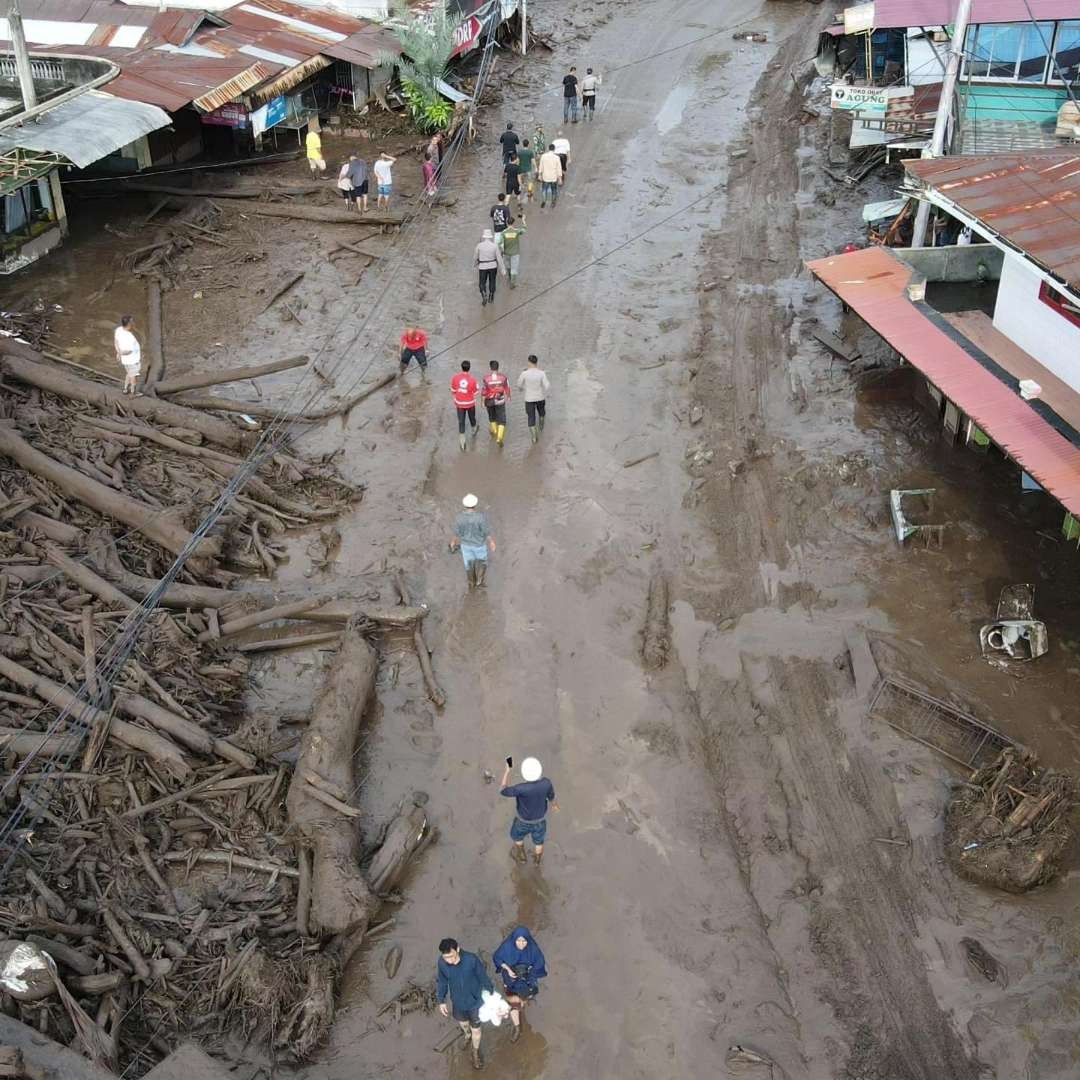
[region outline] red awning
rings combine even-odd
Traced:
[[[906,294],[913,270],[885,249],[874,247],[807,263],[809,271],[857,313],[907,361],[919,370],[1068,510],[1080,516],[1080,451],[1026,402],[937,325]]]

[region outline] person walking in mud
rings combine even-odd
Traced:
[[[483,1069],[483,1057],[481,1049],[481,1024],[479,1016],[483,991],[494,992],[494,988],[483,963],[476,954],[462,950],[455,939],[447,937],[440,941],[438,948],[436,998],[440,1014],[444,1017],[452,1014],[466,1036],[470,1038],[473,1069]]]
[[[518,151],[518,162],[519,184],[523,185],[527,199],[531,201],[535,190],[535,174],[536,156],[530,139],[525,139]],[[519,195],[519,212],[520,208],[520,193]]]
[[[512,1025],[511,1042],[517,1042],[520,1037],[525,1005],[537,997],[539,990],[539,979],[547,976],[546,961],[542,951],[527,927],[517,926],[507,937],[492,955],[493,964],[503,983],[504,996],[511,1009],[510,1014]]]
[[[538,160],[538,178],[541,184],[541,210],[545,210],[549,201],[554,210],[558,200],[559,188],[563,179],[563,170],[560,157],[555,151],[555,144],[551,143]]]
[[[489,215],[491,219],[496,244],[502,251],[502,233],[514,222],[515,218],[509,207],[507,193],[498,192],[496,203],[490,208]]]
[[[588,120],[595,120],[596,92],[601,83],[601,76],[594,74],[593,69],[589,67],[586,74],[581,83],[581,99],[583,119]]]
[[[507,404],[511,396],[511,391],[508,377],[499,370],[499,361],[492,359],[489,363],[490,372],[484,378],[482,396],[488,416],[490,434],[501,448],[504,443],[507,419]]]
[[[564,98],[563,123],[569,119],[574,123],[578,123],[578,79],[576,75],[576,67],[572,66],[567,75],[563,77]]]
[[[479,500],[476,495],[469,493],[462,498],[462,509],[455,521],[454,534],[450,542],[450,551],[461,550],[469,588],[484,587],[489,552],[495,552],[496,544],[487,516],[477,509]]]
[[[396,162],[396,158],[384,152],[379,155],[372,168],[377,185],[377,209],[389,211],[393,185],[392,176],[392,166]]]
[[[408,369],[410,362],[415,359],[420,370],[422,379],[427,382],[427,361],[426,349],[428,342],[427,334],[421,329],[414,327],[407,327],[400,338],[399,371],[399,377],[403,377]]]
[[[471,362],[466,360],[461,362],[460,371],[452,377],[450,387],[452,398],[457,412],[460,448],[463,452],[467,446],[465,428],[467,418],[471,427],[471,433],[474,439],[478,431],[476,416],[476,399],[479,387],[476,378],[471,373]]]
[[[564,184],[568,173],[568,167],[571,161],[570,152],[570,143],[568,138],[566,138],[564,132],[560,130],[551,145],[558,156],[562,167],[562,175],[561,182]]]
[[[527,368],[519,376],[516,387],[524,393],[525,405],[530,437],[534,444],[538,442],[539,434],[543,431],[546,414],[546,397],[550,387],[550,382],[545,372],[539,367],[538,358],[535,354],[529,354],[527,361]]]
[[[520,141],[518,134],[514,130],[514,126],[512,122],[508,122],[505,131],[501,134],[499,139],[502,153],[502,162],[504,167],[516,151]]]
[[[305,140],[305,152],[312,177],[321,177],[325,175],[327,165],[322,153],[321,135],[316,127],[309,127]]]
[[[352,207],[362,213],[367,213],[368,207],[369,179],[368,166],[366,160],[356,155],[350,155],[347,172],[348,178],[351,182],[351,203]]]
[[[526,222],[523,215],[519,221],[509,226],[502,234],[502,251],[504,258],[509,287],[516,289],[520,266],[521,250],[521,239],[526,229]]]
[[[478,272],[478,280],[483,306],[494,302],[498,272],[504,271],[504,261],[500,250],[494,239],[494,232],[490,229],[485,229],[474,253],[474,265]]]
[[[509,785],[512,768],[512,758],[507,758],[500,786],[500,795],[516,799],[516,812],[510,830],[512,842],[511,857],[519,863],[526,863],[525,840],[531,837],[534,846],[532,859],[537,866],[541,863],[547,831],[547,815],[549,806],[555,813],[559,810],[552,781],[543,776],[542,764],[535,757],[526,757],[521,764],[522,783]]]
[[[123,394],[139,395],[137,389],[141,368],[141,345],[133,331],[135,318],[130,314],[121,316],[120,324],[114,329],[114,348],[117,360],[124,370]]]

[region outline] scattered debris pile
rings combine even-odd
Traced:
[[[361,496],[325,461],[303,461],[284,450],[265,461],[215,529],[202,536],[196,525],[254,445],[255,433],[235,421],[159,397],[123,397],[115,390],[39,363],[17,342],[0,348],[0,878],[1,1011],[108,1068],[139,1077],[186,1035],[213,1051],[238,1034],[291,1059],[311,1053],[333,1019],[336,978],[407,862],[432,834],[420,801],[403,808],[386,829],[387,844],[360,851],[352,769],[361,719],[375,689],[375,634],[388,628],[417,643],[425,607],[409,606],[403,581],[387,582],[403,602],[384,606],[321,596],[292,599],[228,588],[245,572],[271,576],[285,553],[284,534],[302,526],[323,524]],[[251,652],[291,645],[340,642],[295,772],[285,757],[294,742],[241,715]],[[162,589],[159,577],[185,547],[193,552],[179,578]],[[158,608],[140,628],[130,616],[151,590]],[[126,660],[111,650],[128,633],[135,643]]]
[[[994,761],[975,772],[968,783],[959,788],[948,808],[946,823],[946,854],[953,869],[967,879],[1019,894],[1053,879],[1059,869],[1059,860],[1073,838],[1069,818],[1077,800],[1076,783],[1069,777],[1037,765],[1034,755],[1016,748],[1005,749]]]

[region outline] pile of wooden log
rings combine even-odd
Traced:
[[[960,786],[949,806],[946,818],[946,856],[956,872],[973,881],[1016,893],[1023,892],[1054,879],[1073,838],[1072,814],[1079,793],[1075,779],[1038,765],[1032,753],[1010,746],[992,763],[976,771],[969,782]]]
[[[286,1056],[303,1057],[321,1040],[333,1015],[335,979],[406,863],[431,835],[421,803],[400,809],[375,860],[371,885],[361,864],[353,768],[362,716],[373,692],[377,655],[371,643],[384,630],[422,644],[423,607],[411,606],[400,577],[396,606],[322,593],[299,597],[230,588],[245,572],[271,577],[285,550],[276,543],[287,532],[331,519],[361,496],[324,461],[304,461],[284,449],[266,460],[216,528],[198,541],[179,579],[160,590],[157,579],[193,538],[196,524],[254,444],[255,434],[243,425],[164,397],[200,385],[197,378],[161,382],[158,395],[134,398],[43,363],[9,342],[0,354],[0,932],[25,951],[52,957],[56,977],[28,990],[0,974],[0,1010],[130,1078],[140,1076],[187,1034],[211,1049],[238,1031]],[[243,704],[252,652],[298,644],[340,645],[293,772],[290,745],[245,722]],[[125,658],[112,646],[132,629],[135,610],[152,591],[157,605]],[[441,697],[424,650],[425,679]]]

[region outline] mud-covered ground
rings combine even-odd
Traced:
[[[411,790],[427,790],[441,837],[407,879],[394,926],[348,972],[340,1018],[311,1079],[471,1075],[465,1056],[432,1052],[448,1025],[434,1015],[374,1016],[409,980],[430,981],[441,936],[489,954],[512,925],[529,924],[546,951],[550,976],[516,1046],[505,1028],[484,1033],[490,1074],[518,1078],[723,1076],[726,1047],[744,1042],[770,1055],[792,1080],[1066,1079],[1080,1070],[1076,856],[1058,883],[1020,899],[975,888],[954,877],[942,859],[942,814],[957,771],[933,752],[869,718],[846,647],[859,630],[869,634],[880,663],[1033,746],[1048,765],[1080,769],[1080,743],[1070,691],[1078,671],[1077,550],[1056,539],[1054,508],[1025,495],[1011,466],[946,446],[899,379],[853,376],[808,336],[808,318],[839,328],[839,304],[811,282],[801,264],[859,237],[859,208],[896,180],[882,176],[853,194],[823,174],[829,134],[807,68],[826,12],[810,3],[724,0],[532,0],[530,14],[563,45],[522,67],[453,173],[454,205],[421,217],[360,280],[324,257],[335,229],[285,228],[260,273],[265,288],[294,266],[308,270],[295,295],[302,324],[252,302],[232,325],[200,320],[235,356],[260,360],[311,351],[340,396],[391,368],[401,324],[418,322],[432,333],[432,382],[409,378],[338,420],[297,433],[302,451],[333,454],[368,495],[348,521],[331,571],[314,571],[302,536],[285,577],[322,582],[398,565],[434,611],[425,629],[450,703],[436,716],[408,652],[389,652],[357,775],[369,834]],[[569,63],[605,72],[596,124],[568,127],[574,160],[557,211],[529,210],[520,289],[481,309],[470,258],[500,180],[496,136],[506,120],[561,127],[560,77]],[[462,455],[446,384],[461,359],[499,359],[514,377],[534,351],[553,380],[544,440],[532,448],[517,400],[503,451],[482,436]],[[509,860],[510,808],[483,774],[530,753],[541,757],[560,797],[542,869]],[[1004,583],[1033,581],[1052,650],[1038,662],[1007,672],[980,660],[977,634]],[[499,542],[485,591],[471,594],[445,540],[464,492],[480,495]],[[889,526],[888,489],[936,485],[940,517],[950,523],[942,551],[898,548]],[[297,652],[262,671],[252,706],[295,719],[309,704],[321,657]],[[641,654],[649,582],[662,576],[669,589],[670,658],[660,670],[645,667]],[[969,966],[960,939],[971,937],[1003,963],[1009,979],[990,984]],[[264,381],[266,399],[283,401],[297,384],[293,372]],[[389,980],[382,959],[393,943],[405,950],[400,970]],[[768,33],[765,45],[732,40],[749,28]]]

